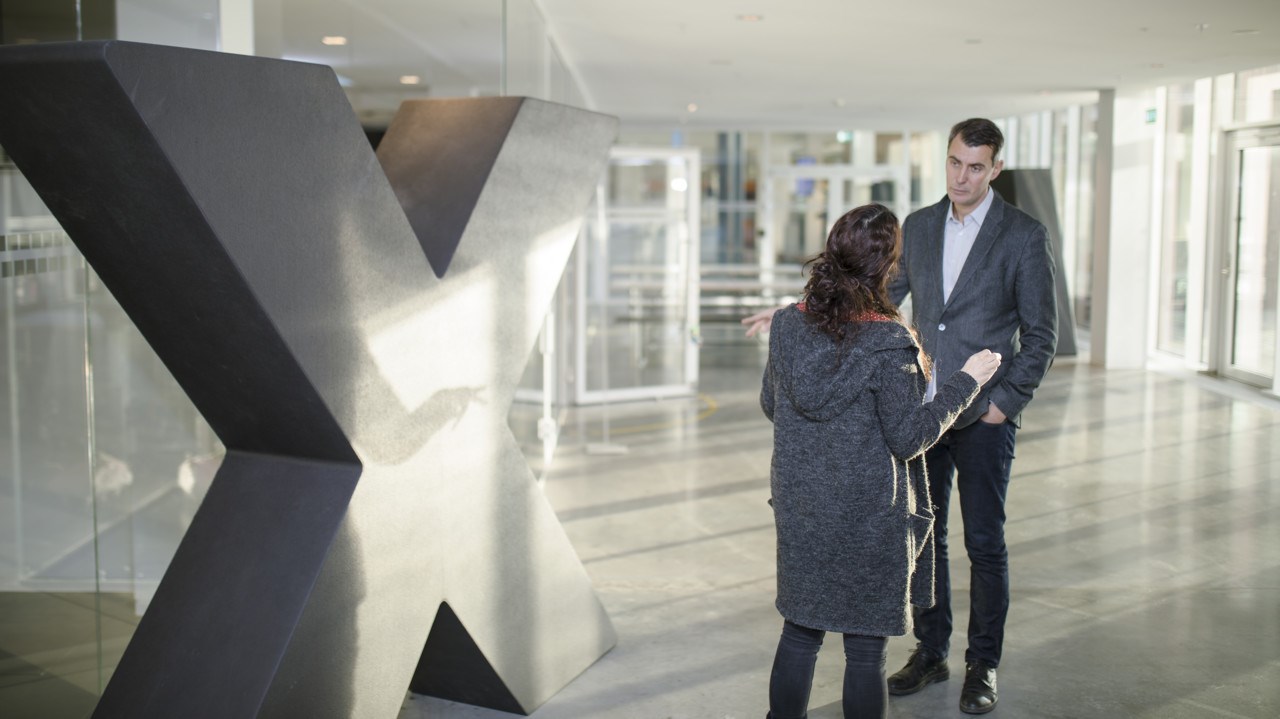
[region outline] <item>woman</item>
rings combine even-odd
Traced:
[[[874,204],[848,211],[832,228],[824,252],[813,259],[803,302],[778,311],[773,318],[760,404],[775,426],[771,486],[777,533],[777,608],[785,620],[770,681],[770,718],[805,718],[816,657],[826,631],[843,633],[846,657],[843,703],[845,717],[884,717],[887,697],[884,669],[888,638],[908,631],[911,605],[932,605],[933,519],[922,457],[972,401],[999,365],[999,355],[986,350],[972,356],[961,370],[939,384],[933,401],[923,402],[930,370],[913,335],[886,294],[901,250],[898,220],[886,207]]]

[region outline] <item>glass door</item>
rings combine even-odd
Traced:
[[[696,149],[614,147],[595,220],[589,222],[578,256],[575,401],[582,403],[688,395],[696,393],[699,355],[699,254],[698,250],[700,154]]]
[[[1280,293],[1280,126],[1237,131],[1228,135],[1229,212],[1225,251],[1220,271],[1223,277],[1223,316],[1219,366],[1221,373],[1233,379],[1260,387],[1274,388],[1277,382],[1278,330],[1277,298]]]

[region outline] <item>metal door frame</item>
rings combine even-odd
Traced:
[[[685,162],[688,169],[688,184],[684,223],[687,230],[680,246],[685,273],[685,295],[686,311],[680,338],[687,344],[684,356],[684,381],[680,383],[621,388],[590,389],[587,384],[588,351],[587,344],[587,315],[588,249],[584,244],[577,253],[577,280],[575,290],[575,368],[574,401],[579,405],[596,403],[695,395],[697,390],[699,362],[698,332],[700,305],[700,254],[701,212],[700,207],[701,151],[695,148],[615,146],[610,153],[610,166],[619,161]],[[610,220],[617,215],[607,204],[607,174],[598,188],[597,216],[588,220],[608,248]],[[636,217],[636,213],[624,211],[620,217]]]
[[[1210,309],[1210,316],[1215,319],[1210,354],[1210,369],[1223,376],[1242,383],[1280,393],[1280,312],[1276,312],[1277,332],[1276,362],[1269,377],[1231,366],[1231,354],[1234,338],[1235,286],[1239,223],[1241,155],[1244,150],[1259,147],[1280,147],[1280,123],[1268,122],[1225,128],[1221,136],[1222,158],[1221,170],[1223,203],[1219,221],[1218,246],[1214,252],[1216,271],[1211,271],[1212,298],[1217,306]]]

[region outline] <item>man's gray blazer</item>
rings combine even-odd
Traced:
[[[1057,342],[1057,318],[1053,258],[1046,227],[1008,203],[997,193],[947,302],[943,302],[943,247],[946,216],[950,209],[949,198],[909,215],[903,225],[903,245],[899,276],[890,284],[890,298],[899,305],[909,292],[912,299],[912,315],[926,352],[932,359],[939,385],[962,366],[970,355],[985,348],[1002,354],[1002,363],[994,377],[984,386],[977,400],[959,417],[953,428],[970,425],[993,403],[1016,423],[1051,364]]]

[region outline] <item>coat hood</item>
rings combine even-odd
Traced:
[[[844,412],[869,385],[881,362],[879,353],[890,350],[917,349],[909,329],[897,321],[871,321],[863,323],[854,339],[841,345],[807,319],[794,304],[776,313],[770,329],[770,365],[776,387],[800,415],[815,421],[827,421]]]

